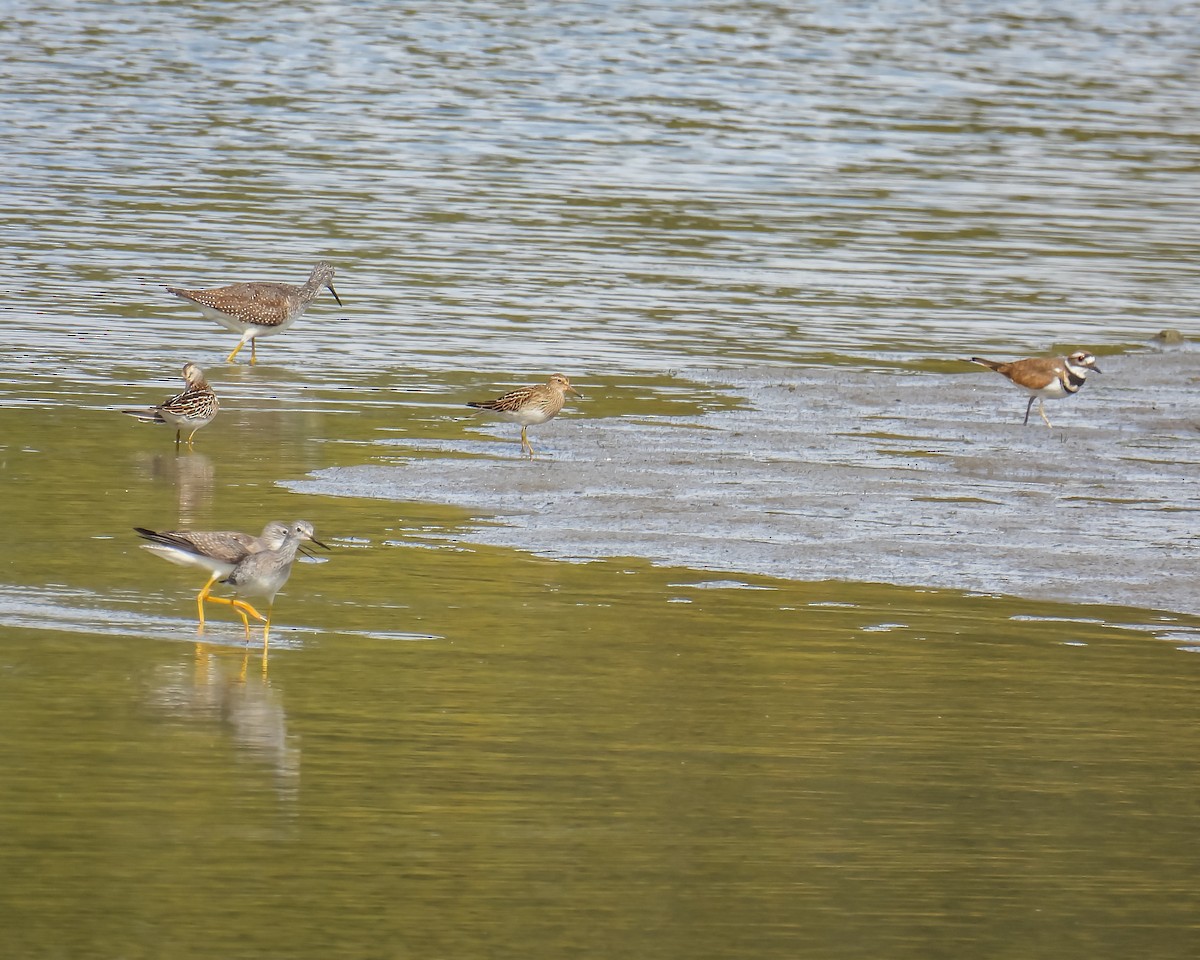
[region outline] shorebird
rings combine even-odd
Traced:
[[[1078,351],[1066,357],[1058,358],[1030,358],[1007,362],[999,362],[973,356],[968,362],[980,364],[1000,374],[1031,394],[1023,423],[1028,424],[1029,416],[1034,400],[1038,402],[1041,416],[1047,426],[1051,426],[1044,409],[1044,399],[1062,398],[1077,393],[1083,386],[1090,371],[1101,373],[1094,355],[1085,351]]]
[[[315,538],[312,523],[298,519],[287,526],[285,537],[278,547],[264,550],[249,555],[239,562],[222,582],[233,586],[239,595],[264,596],[268,601],[268,616],[257,618],[265,621],[263,638],[265,648],[268,642],[274,598],[289,579],[296,554],[303,542],[308,541],[327,549],[326,545]],[[239,605],[249,607],[241,599],[226,600],[238,610]],[[245,623],[248,637],[249,633],[248,621]]]
[[[256,338],[278,335],[289,327],[301,316],[323,287],[328,289],[340,307],[341,301],[333,286],[334,267],[326,261],[316,263],[304,284],[299,286],[278,282],[249,282],[208,289],[189,289],[166,287],[168,292],[198,306],[204,315],[232,331],[241,334],[241,339],[225,360],[231,363],[248,340],[252,346],[251,365],[256,363]]]
[[[234,531],[155,531],[138,527],[133,529],[150,543],[142,544],[142,548],[177,565],[198,567],[209,572],[210,578],[196,597],[200,630],[203,631],[205,621],[204,602],[208,600],[233,606],[248,630],[247,614],[236,603],[221,597],[210,597],[211,586],[219,579],[229,576],[240,562],[251,554],[280,547],[287,537],[288,527],[284,522],[273,521],[266,524],[260,536]],[[250,604],[241,605],[259,621],[264,619]]]
[[[570,383],[566,376],[560,373],[552,375],[546,383],[527,387],[509,392],[494,400],[481,402],[469,402],[467,406],[487,411],[521,425],[521,444],[523,452],[527,452],[531,460],[535,455],[527,436],[527,427],[544,423],[556,416],[564,406],[566,392],[582,396]]]
[[[205,380],[203,371],[197,364],[189,362],[184,365],[182,372],[186,385],[182,392],[161,404],[149,408],[120,410],[121,412],[135,417],[142,422],[166,423],[177,427],[176,444],[180,442],[182,429],[191,428],[187,441],[190,447],[194,433],[214,419],[219,409],[219,403],[215,393]]]

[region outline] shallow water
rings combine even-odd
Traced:
[[[0,7],[3,303],[0,372],[0,927],[4,956],[219,956],[1106,957],[1195,955],[1197,767],[1197,353],[1144,347],[1165,326],[1196,336],[1194,264],[1200,251],[1195,12],[1169,0],[995,9],[983,4],[446,3],[142,4],[59,1]],[[276,606],[269,653],[221,608],[197,636],[194,597],[203,579],[141,551],[131,526],[251,529],[303,516],[334,549],[297,569]],[[222,364],[235,339],[161,289],[253,279],[301,280],[321,257],[336,263],[340,309],[326,293],[284,336],[263,342],[257,367]],[[1081,345],[1097,351],[1106,374],[1025,430],[1017,391],[956,357],[1024,355]],[[587,395],[532,436],[544,459],[521,461],[514,426],[480,421],[462,405],[564,369]],[[114,410],[166,399],[185,360],[206,366],[223,410],[190,449]],[[1032,555],[1022,545],[1049,526],[1054,540]]]

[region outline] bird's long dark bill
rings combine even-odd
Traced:
[[[1097,366],[1093,365],[1090,369],[1095,372],[1098,373],[1102,373],[1103,371]]]
[[[312,543],[327,550],[331,549],[329,546],[320,541],[315,538],[310,537],[309,540]]]
[[[328,284],[327,288],[332,295],[333,295],[339,306],[343,305],[341,301],[332,284]]]

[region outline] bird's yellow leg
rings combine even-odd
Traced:
[[[239,599],[232,599],[210,595],[205,598],[210,602],[214,602],[229,605],[235,609],[246,623],[246,613],[260,621],[264,621],[268,618],[263,617],[253,606]]]
[[[226,360],[227,363],[233,362],[237,355],[244,346],[247,338],[243,337],[227,357]]]
[[[527,427],[522,425],[521,438],[521,443],[523,452],[527,452],[530,459],[534,459],[534,451],[527,437]]]
[[[210,595],[206,597],[207,601],[230,605],[240,612],[244,611],[258,620],[263,621],[267,619],[257,612],[253,606],[243,600],[220,597]]]
[[[197,596],[197,603],[199,626],[199,632],[203,632],[205,623],[204,608],[204,601],[209,598],[209,594],[212,586],[220,575],[215,572],[202,589]]]
[[[266,622],[269,621],[269,613],[267,617],[262,616],[251,604],[239,599],[231,600],[231,604],[237,610],[242,611],[260,621]]]
[[[250,365],[256,365],[256,338],[251,338],[251,348],[252,352],[251,356]]]
[[[270,620],[273,607],[273,601],[268,608],[268,614],[266,619],[263,633],[264,645],[264,661],[265,661],[269,640],[269,633],[271,622]]]

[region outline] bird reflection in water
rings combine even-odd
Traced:
[[[169,483],[175,486],[178,498],[178,526],[185,529],[211,514],[216,478],[215,466],[209,457],[200,453],[188,452],[179,454],[161,453],[144,453],[135,458],[135,468],[141,476],[152,481]]]
[[[217,727],[227,733],[239,752],[272,770],[276,789],[281,799],[294,800],[298,796],[301,752],[288,732],[287,718],[280,694],[268,681],[264,655],[261,674],[249,670],[249,647],[241,651],[206,643],[196,643],[192,664],[182,661],[161,666],[154,696],[155,704],[179,720]]]

